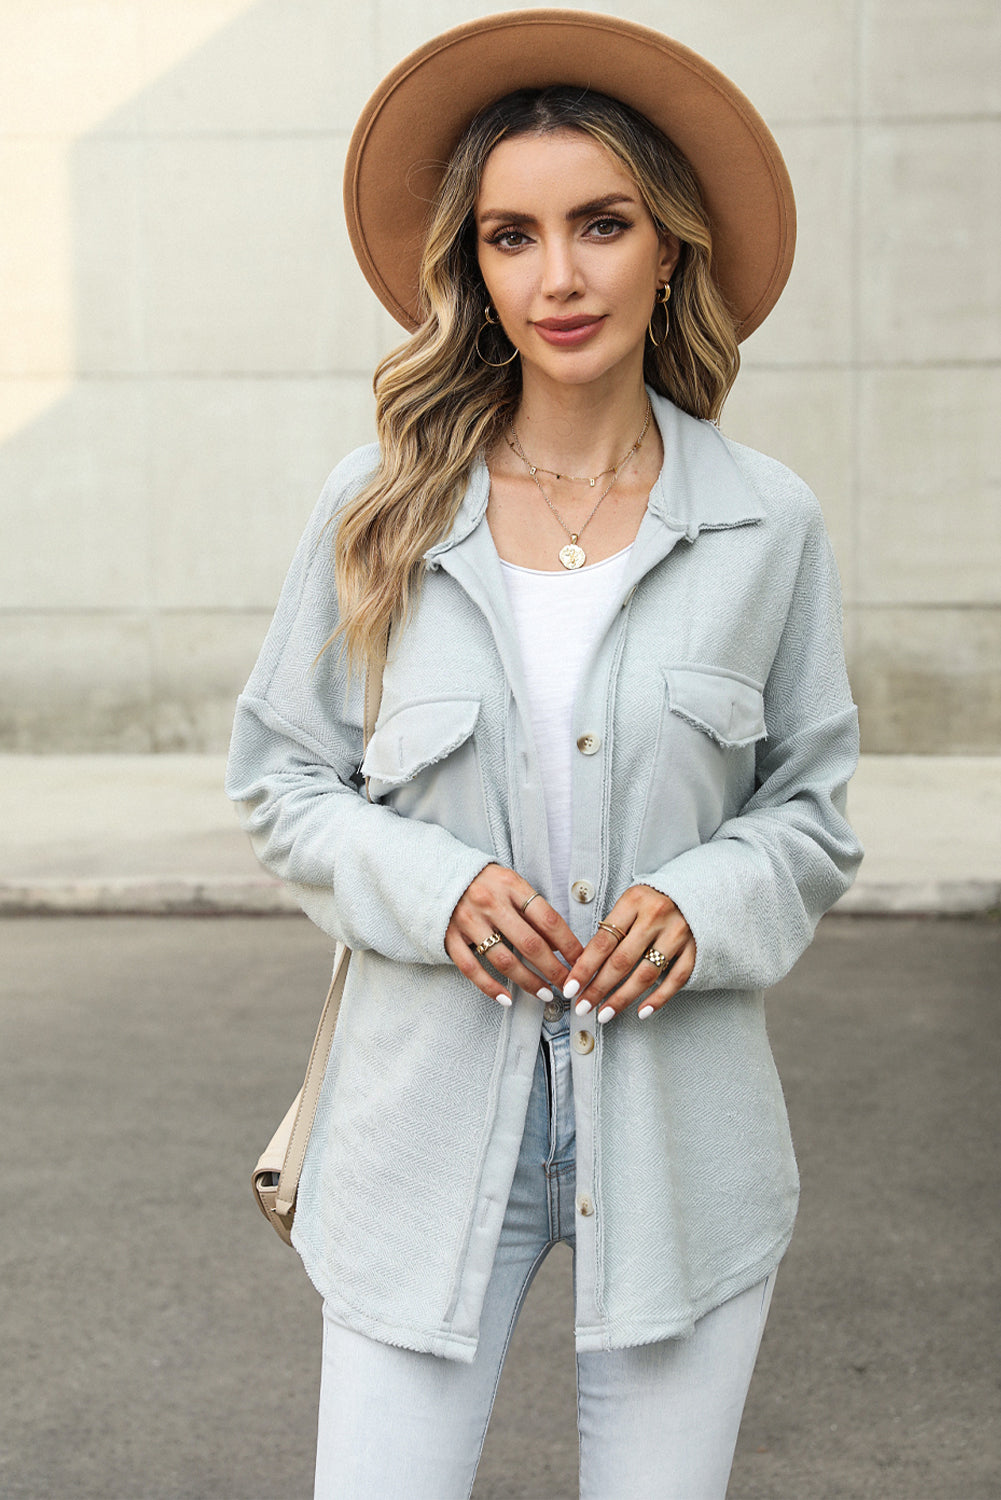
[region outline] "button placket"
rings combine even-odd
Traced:
[[[604,891],[607,852],[603,835],[604,806],[607,799],[607,776],[612,744],[612,707],[626,612],[608,623],[610,628],[587,675],[577,703],[573,759],[574,814],[572,828],[570,903],[570,925],[585,944],[593,931],[594,920],[587,909]],[[600,1324],[604,1316],[600,1301],[595,1145],[598,1107],[597,1094],[601,1052],[593,1022],[590,1028],[574,1015],[571,1001],[570,1034],[577,1125],[574,1209],[576,1258],[575,1271],[577,1316],[583,1324]]]

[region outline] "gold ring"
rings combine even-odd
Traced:
[[[598,928],[607,932],[611,935],[615,937],[618,942],[624,941],[625,935],[618,927],[611,923],[606,921],[599,921]]]
[[[521,906],[520,911],[524,915],[532,901],[538,897],[540,893],[536,891],[533,891]]]
[[[503,941],[503,935],[495,929],[484,941],[474,947],[474,951],[479,957],[496,945]]]
[[[664,953],[652,947],[644,953],[644,958],[659,969],[663,969],[668,963],[668,958]]]

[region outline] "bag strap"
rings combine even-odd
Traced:
[[[332,978],[310,1054],[303,1085],[277,1187],[275,1208],[278,1215],[287,1216],[293,1211],[303,1163],[314,1121],[321,1088],[333,1039],[340,1002],[347,974],[350,951],[345,944],[337,944]],[[388,633],[380,651],[370,664],[366,675],[364,701],[364,744],[366,748],[372,736],[381,703],[384,672],[388,651]]]

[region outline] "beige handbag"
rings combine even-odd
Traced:
[[[303,1085],[258,1161],[251,1176],[255,1201],[283,1242],[290,1245],[300,1175],[312,1128],[335,1029],[338,1010],[350,959],[350,949],[338,943],[331,983],[310,1054]],[[379,659],[372,663],[366,678],[364,717],[364,742],[367,748],[379,709],[386,652],[384,648]]]

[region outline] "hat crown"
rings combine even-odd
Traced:
[[[541,9],[506,12],[467,23],[433,38],[400,62],[376,89],[358,121],[349,146],[344,179],[345,210],[351,242],[363,273],[384,306],[409,330],[417,326],[419,271],[430,206],[452,152],[474,115],[515,90],[565,84],[591,89],[626,103],[656,125],[686,155],[698,178],[713,237],[713,275],[736,321],[738,339],[746,338],[769,314],[789,277],[795,245],[795,203],[780,149],[755,108],[725,75],[685,45],[636,23],[590,12]]]

